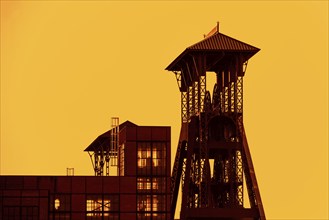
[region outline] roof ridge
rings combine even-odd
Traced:
[[[220,34],[226,37],[236,41],[243,44],[247,45],[254,48],[258,50],[260,50],[260,49],[256,47],[251,45],[252,44],[248,44],[239,40],[229,36],[222,33],[217,32]]]
[[[186,48],[187,49],[188,49],[202,42],[214,37],[215,36],[221,33],[217,32],[207,37],[203,37],[205,38],[201,40],[196,43],[195,43],[192,45]]]
[[[208,47],[204,49],[225,49],[224,48],[224,46],[227,50],[229,48],[237,50],[242,49],[243,50],[260,50],[260,49],[251,45],[241,41],[229,36],[219,32],[217,32],[212,35],[186,48],[186,49],[190,50],[199,49],[203,49],[202,47]],[[240,48],[238,49],[238,47],[242,47]],[[223,44],[218,44],[221,43]]]
[[[184,62],[185,58],[193,53],[213,54],[217,54],[225,52],[231,53],[235,53],[244,54],[244,62],[251,58],[255,54],[261,49],[243,42],[232,37],[226,35],[219,32],[215,32],[214,34],[210,36],[205,38],[198,42],[188,47],[173,61],[169,65],[165,70],[174,71],[179,71],[181,67],[181,63]]]

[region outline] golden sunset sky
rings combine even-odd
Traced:
[[[328,219],[328,1],[153,1],[1,1],[1,122],[0,175],[66,175],[66,167],[75,167],[75,175],[94,175],[89,157],[83,150],[100,134],[110,129],[111,117],[118,116],[121,122],[129,120],[139,125],[172,126],[172,162],[176,150],[180,128],[180,96],[174,74],[164,70],[185,48],[201,40],[219,21],[220,32],[262,49],[249,62],[244,82],[244,123],[267,219]],[[207,88],[212,90],[212,85]]]

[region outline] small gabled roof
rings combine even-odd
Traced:
[[[215,54],[213,53],[234,52],[243,53],[246,55],[245,58],[248,59],[258,52],[260,49],[245,43],[223,34],[216,31],[214,34],[191,46],[186,48],[165,70],[174,71],[180,70],[180,66],[181,61],[188,58],[190,54],[200,52],[204,53],[208,53]]]
[[[108,131],[98,136],[84,151],[94,151],[95,149],[99,149],[103,147],[107,147],[110,146],[111,140],[111,130]],[[133,127],[137,126],[137,125],[127,120],[123,123],[119,125],[119,130],[123,129],[125,127]]]

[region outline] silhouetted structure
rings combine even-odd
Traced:
[[[84,220],[128,220],[143,219],[164,220],[173,219],[181,180],[182,178],[182,198],[180,220],[213,219],[266,219],[243,125],[243,80],[248,60],[260,49],[219,33],[218,26],[201,41],[189,47],[174,60],[166,69],[175,73],[181,95],[181,112],[182,126],[172,173],[170,177],[170,127],[139,126],[129,121],[119,124],[119,118],[112,118],[112,129],[97,137],[85,150],[90,155],[95,176],[74,176],[74,168],[67,168],[67,176],[0,176],[0,218],[6,220],[28,219],[33,220]],[[216,72],[217,80],[213,90],[212,100],[209,92],[206,87],[206,72]],[[244,187],[246,186],[250,207],[244,204]],[[116,171],[115,176],[111,175],[111,166]]]
[[[182,178],[182,198],[180,220],[193,219],[265,219],[265,216],[253,166],[243,124],[243,79],[248,61],[259,49],[220,33],[218,26],[201,41],[189,47],[178,56],[166,69],[175,73],[181,95],[181,113],[182,125],[172,175],[171,191],[172,195],[171,208],[171,215],[173,219],[176,206],[180,182]],[[206,87],[206,76],[208,72],[216,72],[217,81],[214,87],[212,99]],[[244,185],[246,185],[250,204],[250,208],[246,208],[244,204]]]
[[[169,220],[170,218],[170,127],[138,126],[128,121],[122,124],[99,136],[94,142],[87,147],[86,151],[96,152],[97,156],[105,153],[106,159],[106,149],[114,150],[109,147],[112,140],[113,129],[117,130],[118,148],[119,156],[117,160],[120,171],[120,176],[97,176],[100,172],[94,169],[96,176],[0,176],[0,219],[9,220],[80,220],[125,220],[144,219]]]
[[[118,166],[118,152],[120,147],[119,138],[119,134],[120,130],[119,125],[119,117],[111,117],[112,125],[112,129],[96,138],[85,150],[89,155],[91,159],[94,171],[96,176],[104,176],[104,165],[105,163],[106,171],[105,175],[108,176],[110,175],[110,166],[115,167],[118,175],[120,175],[120,170]],[[124,123],[121,127],[129,123],[129,122]],[[122,157],[124,152],[121,152]]]

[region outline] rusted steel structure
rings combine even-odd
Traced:
[[[119,176],[120,174],[120,170],[118,164],[118,153],[120,144],[119,137],[120,130],[119,121],[119,117],[111,117],[111,125],[112,129],[97,137],[85,150],[89,155],[93,166],[94,172],[96,176],[104,176],[104,164],[105,166],[105,176],[110,176],[110,166],[115,167]],[[122,123],[121,127],[125,126],[129,124],[131,125],[133,124],[129,122],[127,122],[123,124]]]
[[[170,127],[146,126],[138,126],[131,122],[127,121],[116,127],[100,136],[85,149],[97,153],[97,158],[101,159],[101,154],[105,155],[102,159],[106,159],[107,152],[98,152],[102,149],[111,149],[111,134],[113,129],[117,129],[119,142],[117,150],[118,156],[117,160],[120,171],[120,176],[113,176],[101,175],[97,168],[94,176],[0,176],[0,219],[7,220],[93,220],[134,220],[139,219],[170,220]]]
[[[171,216],[173,220],[175,211],[180,184],[182,180],[182,196],[180,220],[193,219],[265,219],[265,215],[249,149],[243,123],[243,79],[248,61],[259,49],[220,33],[218,25],[203,40],[189,47],[180,54],[166,69],[175,73],[181,95],[181,131],[172,173],[171,188]],[[206,77],[208,72],[215,72],[217,78],[212,97],[206,86]],[[246,194],[248,195],[250,207],[246,207],[243,200]],[[247,194],[243,191],[246,186]]]

